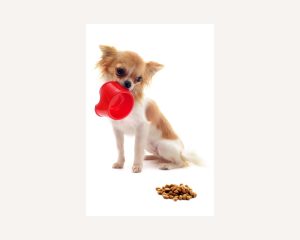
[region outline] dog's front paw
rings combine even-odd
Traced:
[[[115,162],[112,166],[112,168],[118,169],[122,169],[124,165],[124,162]]]
[[[134,164],[132,168],[132,172],[134,173],[138,173],[142,171],[142,165],[140,164]]]

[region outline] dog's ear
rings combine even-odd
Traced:
[[[117,50],[113,47],[104,45],[100,45],[99,47],[102,52],[103,56],[102,56],[103,58],[108,57],[115,56],[117,52]]]
[[[99,47],[102,52],[102,55],[100,59],[96,64],[96,68],[99,68],[103,74],[104,74],[108,73],[108,69],[112,62],[113,62],[117,55],[117,50],[113,47],[104,45],[100,45]]]
[[[147,62],[146,65],[146,74],[149,75],[147,76],[151,78],[154,74],[163,68],[163,65],[159,63],[151,61],[149,62]]]

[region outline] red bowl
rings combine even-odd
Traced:
[[[125,118],[131,111],[133,107],[134,103],[134,99],[132,94],[129,90],[125,88],[115,81],[109,81],[102,85],[99,92],[100,94],[100,99],[99,103],[95,105],[95,111],[98,116],[107,116],[115,120],[119,120]]]

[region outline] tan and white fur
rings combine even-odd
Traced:
[[[187,160],[199,164],[200,160],[196,155],[185,153],[183,144],[168,121],[160,111],[157,105],[154,101],[144,97],[143,92],[144,87],[149,84],[154,74],[164,66],[155,62],[145,62],[140,56],[133,52],[129,51],[119,51],[113,47],[100,45],[102,56],[97,65],[101,72],[105,81],[115,80],[131,91],[134,97],[135,101],[133,109],[128,116],[121,120],[112,120],[113,129],[115,134],[118,152],[118,160],[113,164],[113,168],[123,168],[125,160],[124,151],[124,134],[135,135],[134,158],[132,169],[134,173],[142,172],[143,162],[144,159],[148,160],[152,159],[159,160],[160,167],[158,168],[165,170],[184,167],[187,166]],[[145,149],[152,155],[145,156]]]

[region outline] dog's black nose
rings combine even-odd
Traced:
[[[132,84],[131,85],[131,81],[127,80],[124,82],[124,86],[129,89],[130,88]]]

